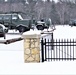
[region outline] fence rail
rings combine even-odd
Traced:
[[[41,43],[41,49],[42,53],[41,51],[42,55],[42,62],[47,61],[51,61],[55,60],[53,61],[58,60],[75,60],[76,58],[76,40],[74,39],[69,39],[71,40],[65,39],[61,39],[63,40],[58,39],[60,40],[56,39],[56,40],[51,39],[49,40],[50,39],[47,40],[42,38]]]

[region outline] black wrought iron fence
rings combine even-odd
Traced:
[[[61,61],[66,60],[75,60],[76,58],[76,40],[74,39],[61,39],[63,40],[58,39],[60,40],[56,39],[57,40],[49,39],[47,40],[42,38],[41,41],[41,50],[42,58],[42,62],[47,61],[51,61],[60,60],[58,61],[63,60]]]

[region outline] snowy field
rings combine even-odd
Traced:
[[[76,67],[76,61],[55,61],[51,62],[37,63],[24,63],[24,50],[23,45],[23,41],[24,40],[20,41],[6,45],[2,44],[0,44],[0,74],[36,74],[34,75],[39,74],[76,74],[76,69],[75,71]],[[54,32],[54,39],[74,39],[72,38],[76,39],[76,27],[64,26],[56,26],[56,30]],[[12,38],[15,37],[13,38],[17,37],[19,37],[22,35],[11,35],[13,36],[9,35],[6,35],[6,39]],[[1,41],[3,38],[0,38]]]
[[[57,39],[76,39],[76,27],[72,27],[68,25],[64,25],[66,26],[56,26],[56,30],[54,32],[54,38]]]

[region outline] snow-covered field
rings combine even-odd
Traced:
[[[37,63],[24,63],[24,54],[23,41],[20,41],[6,45],[2,44],[0,44],[0,74],[76,74],[76,61],[55,61],[51,62]],[[54,39],[63,39],[61,38],[66,39],[71,39],[69,38],[74,39],[72,38],[76,39],[76,27],[62,26],[56,26],[56,30],[54,32]],[[15,36],[11,35],[13,36],[9,35],[5,36],[8,38],[6,39],[14,37],[18,37],[21,35],[13,35]],[[4,38],[0,38],[1,40]]]
[[[54,38],[57,39],[55,38],[60,39],[76,39],[76,27],[71,27],[67,25],[63,26],[56,26],[56,30],[54,32]]]

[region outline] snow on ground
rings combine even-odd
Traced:
[[[0,37],[0,40],[5,40],[15,38],[21,37],[22,36],[17,34],[16,33],[19,33],[18,31],[13,30],[9,30],[8,33],[10,33],[5,35],[6,37],[6,39],[3,38],[5,37]],[[10,36],[11,33],[14,33],[17,35],[18,36],[14,36],[12,35]]]
[[[23,57],[23,41],[24,40],[20,41],[6,45],[4,44],[0,44],[0,63],[8,63],[6,64],[11,63],[17,63],[19,60],[19,63],[23,63],[24,62]],[[6,39],[5,39],[2,37],[1,36],[0,40],[5,40],[15,38],[21,37],[21,35],[17,34],[13,35],[15,34],[11,35],[13,34],[6,34]],[[11,30],[7,33],[20,33],[18,31],[14,31],[13,29],[13,31]],[[9,61],[9,59],[10,59],[10,60]],[[14,62],[14,60],[15,60],[15,61]]]
[[[56,26],[56,30],[54,32],[54,38],[57,39],[55,38],[60,39],[58,38],[63,39],[74,39],[72,38],[76,39],[76,27],[71,27],[67,25],[65,26]]]
[[[76,61],[55,61],[51,62],[37,63],[24,63],[24,54],[23,41],[20,41],[6,45],[2,44],[0,44],[0,74],[76,74],[76,69],[75,71],[76,67]],[[76,38],[76,27],[62,26],[56,26],[56,30],[54,32],[54,38],[57,39],[55,38],[59,39],[60,37],[60,39],[65,38],[70,38],[68,39]],[[14,37],[18,37],[21,35],[10,36],[12,35],[7,35],[7,38],[11,37],[10,38]]]

